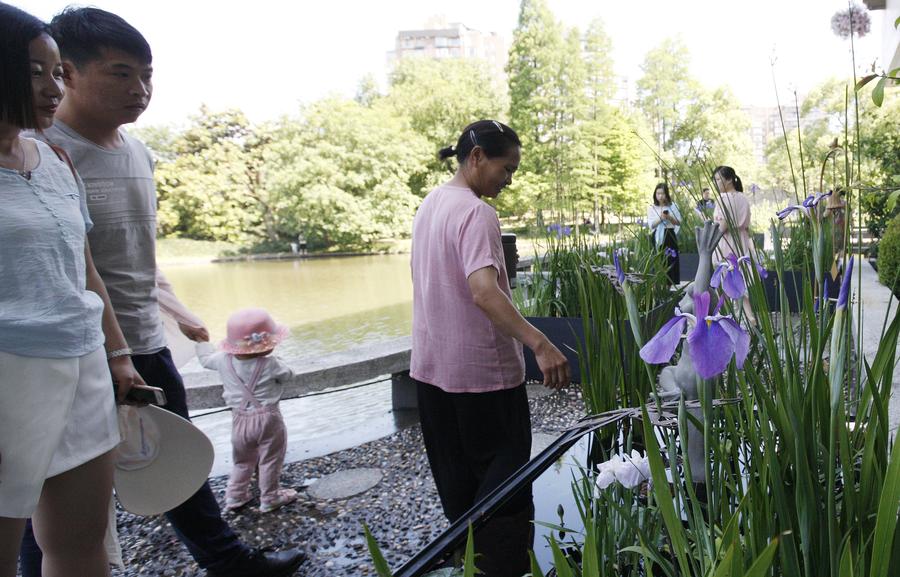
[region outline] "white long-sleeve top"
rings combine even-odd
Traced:
[[[241,409],[245,408],[242,382],[235,379],[229,367],[229,360],[233,363],[234,371],[241,380],[248,384],[253,375],[257,361],[264,362],[256,385],[253,391],[253,396],[261,405],[268,406],[278,403],[283,393],[283,384],[294,377],[294,371],[274,355],[241,360],[223,351],[218,351],[208,342],[197,342],[196,349],[198,359],[203,367],[218,371],[223,385],[223,398],[227,406],[233,409]]]
[[[669,205],[650,205],[648,209],[647,218],[647,223],[648,227],[653,233],[657,246],[662,246],[664,239],[666,229],[674,229],[676,236],[680,229],[680,225],[675,225],[670,221],[663,218],[663,211],[670,210],[673,216],[680,222],[683,219],[677,206],[674,202]]]

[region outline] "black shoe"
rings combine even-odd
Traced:
[[[288,577],[294,574],[299,567],[307,558],[306,554],[297,549],[293,549],[275,552],[267,552],[257,549],[253,549],[245,556],[236,561],[230,569],[224,572],[214,571],[207,571],[207,577]]]

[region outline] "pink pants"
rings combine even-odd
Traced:
[[[280,485],[280,477],[286,452],[286,427],[277,404],[256,409],[242,410],[233,410],[232,442],[233,466],[226,491],[226,498],[230,500],[243,501],[250,498],[250,484],[253,473],[257,470],[261,502],[271,501],[276,498]]]

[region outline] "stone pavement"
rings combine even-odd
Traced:
[[[862,305],[862,348],[866,358],[872,362],[881,340],[882,329],[886,318],[890,321],[897,310],[897,300],[892,296],[891,291],[879,283],[877,273],[866,260],[862,259],[857,255],[856,268],[861,272],[861,296],[857,294],[857,279],[854,273],[853,284],[854,298],[859,300]],[[900,375],[894,366],[893,383],[890,402],[889,415],[890,429],[896,432],[900,423]],[[854,331],[858,327],[854,319]],[[891,317],[886,317],[889,311]]]

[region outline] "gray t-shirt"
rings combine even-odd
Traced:
[[[120,131],[124,143],[119,149],[105,149],[82,137],[69,127],[57,120],[52,127],[43,132],[44,139],[63,148],[70,156],[85,185],[89,213],[94,225],[88,235],[91,251],[96,267],[106,286],[119,323],[129,345],[137,355],[156,352],[165,347],[165,338],[157,300],[155,248],[157,199],[153,174],[153,159],[144,144]]]

